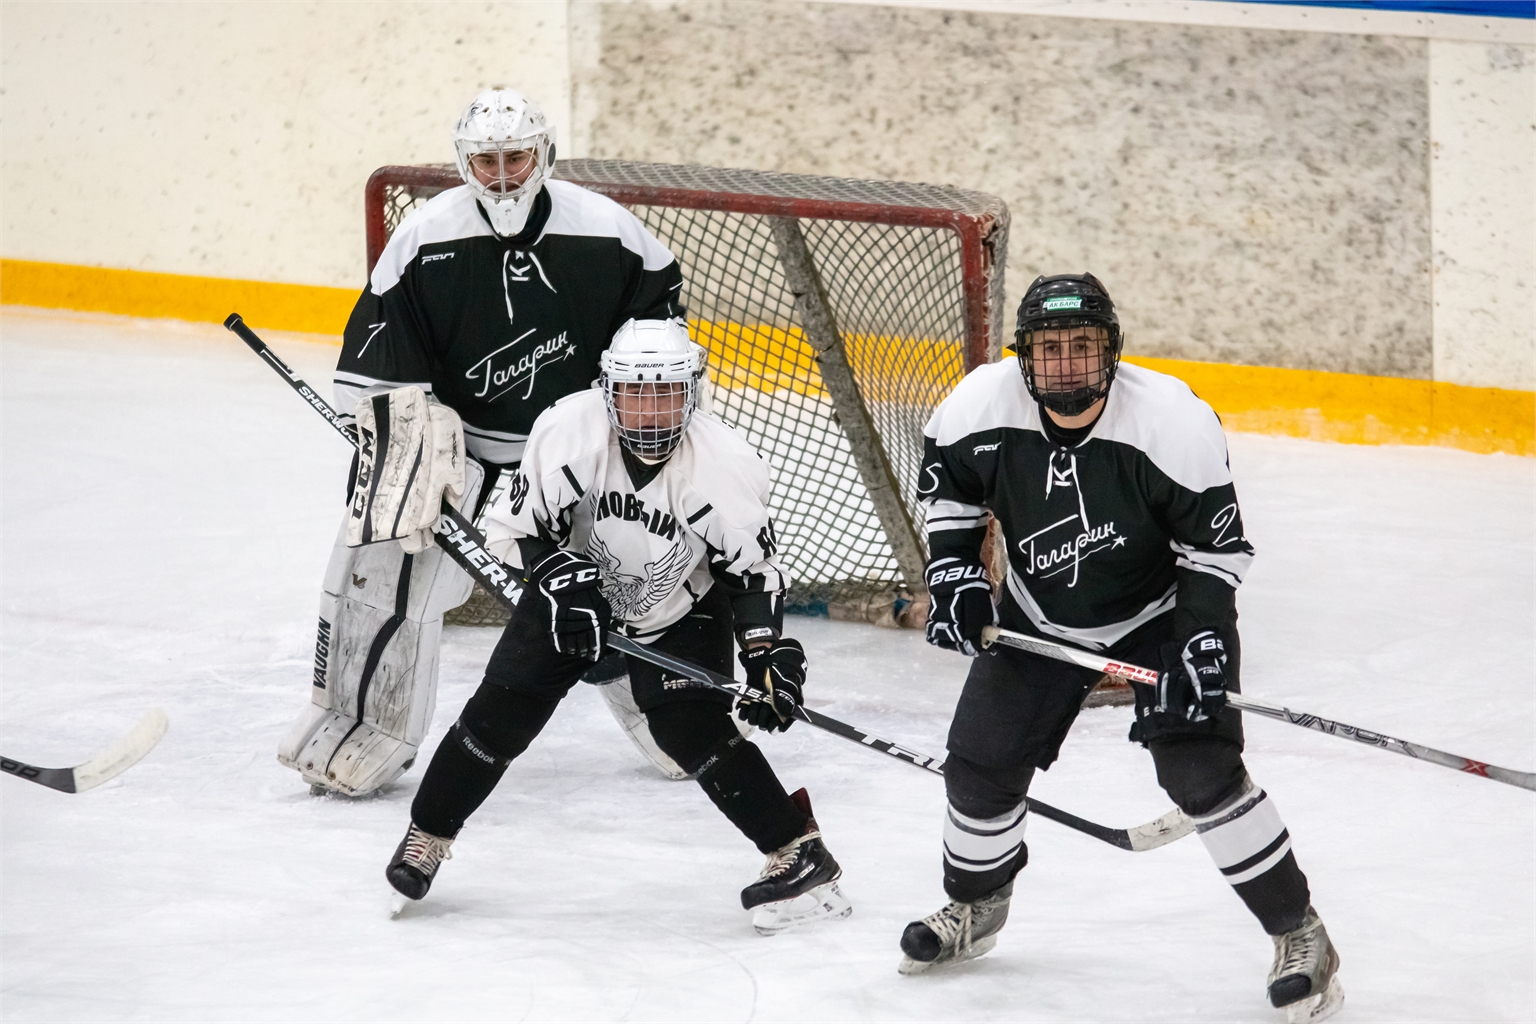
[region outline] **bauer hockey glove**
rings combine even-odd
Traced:
[[[544,600],[549,614],[550,630],[556,650],[596,662],[602,657],[612,609],[600,590],[601,576],[598,566],[588,559],[558,548],[537,561],[528,572],[528,581]]]
[[[768,731],[787,730],[795,719],[794,714],[801,703],[807,668],[806,658],[801,644],[794,639],[782,638],[767,646],[760,646],[741,651],[739,655],[749,684],[771,695],[772,701],[744,698],[738,703],[737,714],[740,719]]]
[[[926,631],[927,642],[942,648],[957,651],[973,657],[978,655],[983,628],[997,623],[991,587],[985,567],[978,560],[947,556],[932,560],[924,573],[930,599]]]
[[[1225,669],[1227,658],[1223,642],[1215,631],[1207,629],[1192,634],[1181,647],[1177,644],[1165,644],[1161,650],[1163,668],[1156,686],[1155,711],[1175,715],[1191,722],[1200,722],[1216,716],[1227,704]]]

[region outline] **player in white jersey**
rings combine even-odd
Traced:
[[[800,701],[807,666],[800,644],[781,635],[785,577],[776,562],[767,464],[732,428],[695,408],[704,355],[673,320],[626,323],[603,356],[600,387],[563,398],[536,420],[513,483],[485,515],[488,545],[500,557],[519,549],[527,587],[486,669],[485,679],[432,758],[412,806],[412,821],[385,873],[392,886],[407,899],[422,899],[461,827],[543,727],[582,672],[603,655],[608,630],[729,675],[734,634],[748,678],[772,698],[739,705],[738,716],[768,731],[787,728]],[[841,869],[821,841],[805,791],[787,793],[757,746],[742,736],[730,717],[730,696],[632,657],[628,665],[635,699],[661,749],[696,779],[709,798],[768,858],[759,879],[742,891],[742,903],[764,933],[851,910],[836,888]]]

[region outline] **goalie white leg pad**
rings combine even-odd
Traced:
[[[437,547],[409,556],[393,541],[351,549],[345,545],[345,521],[327,572],[321,607],[310,706],[298,719],[278,748],[278,761],[299,771],[306,782],[351,795],[365,795],[398,777],[412,763],[433,715],[443,614],[464,601],[475,584]],[[484,479],[479,464],[469,462],[470,502]]]

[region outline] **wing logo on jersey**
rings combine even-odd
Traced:
[[[586,553],[602,567],[602,591],[617,619],[627,622],[637,621],[673,593],[696,560],[686,540],[679,541],[658,559],[646,563],[640,575],[620,572],[621,561],[607,546],[594,532]]]

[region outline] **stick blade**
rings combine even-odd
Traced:
[[[1139,852],[1153,849],[1166,845],[1184,837],[1194,830],[1194,822],[1181,810],[1176,808],[1154,821],[1127,829],[1132,851]]]
[[[168,730],[168,720],[163,710],[157,708],[150,711],[123,737],[85,762],[73,769],[75,792],[82,792],[95,787],[117,776],[139,761],[153,749]]]

